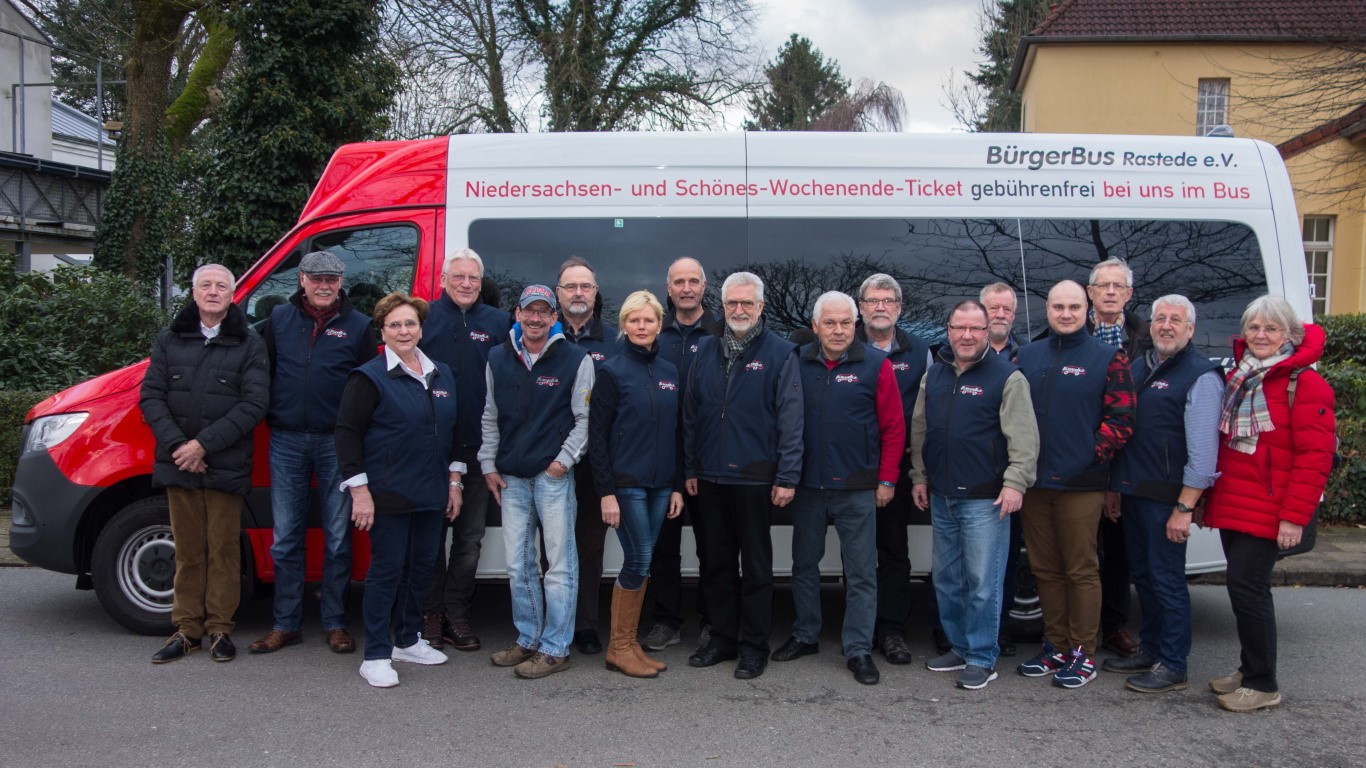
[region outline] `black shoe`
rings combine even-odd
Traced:
[[[236,657],[236,649],[230,637],[227,633],[215,633],[211,635],[210,652],[211,659],[216,662],[230,662]]]
[[[735,651],[723,651],[717,647],[709,645],[698,650],[688,658],[689,666],[700,668],[709,667],[727,661],[735,660],[738,655]]]
[[[879,651],[889,663],[896,665],[903,665],[911,663],[913,656],[904,638],[900,632],[885,634],[878,644]]]
[[[946,634],[941,626],[934,626],[932,633],[933,644],[939,653],[946,653],[952,650],[952,645],[948,639]]]
[[[1002,630],[998,636],[999,656],[1004,657],[1013,657],[1017,655],[1017,648],[1015,643],[1009,632]]]
[[[819,647],[817,643],[804,643],[794,636],[788,639],[782,646],[772,653],[770,658],[774,661],[783,662],[794,660],[803,656],[819,653]]]
[[[876,685],[880,679],[880,674],[874,663],[871,655],[863,655],[847,659],[847,667],[852,673],[857,682],[866,685]]]
[[[1104,671],[1132,674],[1143,673],[1152,670],[1157,662],[1141,652],[1132,656],[1118,656],[1105,659],[1101,666]]]
[[[600,637],[596,631],[592,629],[588,629],[575,632],[573,638],[573,642],[576,648],[581,654],[592,655],[600,654],[603,649]]]
[[[1169,691],[1183,690],[1188,687],[1187,674],[1175,672],[1158,662],[1149,671],[1126,678],[1125,687],[1130,690],[1142,693],[1157,693]]]
[[[734,673],[734,678],[744,680],[753,679],[762,675],[767,665],[767,658],[762,655],[747,655],[740,658]]]
[[[152,663],[157,664],[167,663],[181,658],[201,648],[201,638],[188,638],[184,633],[178,631],[172,635],[163,647],[152,658]]]

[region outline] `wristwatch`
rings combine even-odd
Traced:
[[[1180,512],[1189,514],[1193,512],[1194,508],[1183,503],[1184,502],[1177,501],[1176,507]]]

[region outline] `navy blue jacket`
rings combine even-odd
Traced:
[[[953,362],[944,360],[945,354],[952,355],[950,350],[941,350],[940,359],[929,371],[925,383],[926,398],[925,409],[926,432],[922,455],[931,491],[944,497],[966,499],[994,499],[999,495],[1009,461],[1007,440],[1001,429],[1001,410],[1006,381],[1017,370],[1006,358],[989,350],[980,361],[959,375]]]
[[[658,336],[659,356],[677,366],[681,381],[686,383],[689,377],[692,364],[696,357],[701,340],[709,335],[714,335],[718,333],[719,320],[710,312],[704,309],[703,313],[698,322],[686,330],[677,322],[676,312],[665,315],[663,326]]]
[[[354,308],[344,291],[339,292],[338,312],[328,321],[316,340],[312,339],[313,321],[301,307],[306,298],[301,288],[286,303],[274,308],[261,332],[266,344],[271,366],[271,404],[266,423],[273,429],[318,433],[331,433],[335,426],[341,395],[351,371],[376,356],[379,342],[372,320]]]
[[[802,487],[841,490],[873,489],[877,487],[882,450],[877,405],[877,392],[879,373],[888,355],[857,340],[833,369],[827,367],[819,342],[812,342],[798,349],[804,405]]]
[[[618,332],[615,327],[603,321],[600,316],[594,314],[577,335],[573,332],[568,321],[562,315],[559,319],[565,339],[574,344],[583,348],[594,361],[595,371],[608,359],[620,353],[622,348],[622,342],[617,338]]]
[[[1105,490],[1108,486],[1110,462],[1098,463],[1096,459],[1096,435],[1102,421],[1109,365],[1122,351],[1099,340],[1083,329],[1068,335],[1051,335],[1020,348],[1018,363],[1029,384],[1040,437],[1039,458],[1035,487],[1071,491]]]
[[[723,484],[774,485],[794,489],[800,479],[802,463],[803,400],[795,345],[773,333],[762,329],[728,370],[721,337],[709,335],[700,342],[684,395],[685,476]]]
[[[897,327],[894,331],[897,349],[886,356],[891,362],[901,396],[908,446],[910,439],[910,427],[922,380],[927,371],[930,348],[928,342]],[[877,349],[867,340],[866,329],[860,324],[857,333],[858,339],[868,344],[870,349]],[[901,460],[903,467],[909,465],[909,454]]]
[[[419,347],[434,361],[441,362],[450,367],[455,377],[459,415],[457,427],[458,446],[476,449],[482,442],[480,419],[486,395],[485,370],[490,350],[508,339],[511,322],[509,313],[478,301],[467,310],[462,310],[444,291],[441,297],[431,303]]]
[[[589,424],[589,451],[598,496],[614,495],[617,488],[636,487],[654,488],[678,485],[679,470],[677,444],[681,386],[677,368],[662,357],[658,343],[648,350],[627,342],[620,353],[610,358],[597,369],[592,395]]]
[[[488,366],[496,386],[493,395],[497,416],[499,443],[494,465],[499,473],[524,478],[534,477],[545,470],[558,455],[575,424],[572,401],[577,372],[587,352],[581,347],[553,337],[530,370],[525,366],[510,339],[490,351]]]
[[[1137,391],[1138,405],[1134,433],[1116,457],[1113,468],[1111,490],[1170,504],[1176,504],[1183,486],[1184,469],[1188,459],[1185,425],[1185,409],[1189,393],[1198,378],[1219,366],[1189,346],[1149,372],[1146,353],[1131,363],[1131,368]]]

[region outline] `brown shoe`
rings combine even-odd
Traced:
[[[424,612],[423,624],[420,634],[434,649],[442,649],[444,645],[442,629],[445,622],[444,614],[436,611]]]
[[[1103,648],[1124,657],[1133,656],[1139,652],[1139,645],[1127,628],[1121,627],[1105,637],[1102,643]]]
[[[286,646],[301,643],[303,634],[299,631],[285,631],[277,629],[272,629],[264,637],[249,644],[248,651],[253,654],[270,653],[277,651]]]
[[[327,630],[326,634],[326,642],[330,649],[335,653],[342,654],[354,652],[356,647],[353,639],[345,627]]]
[[[567,669],[570,661],[568,656],[559,657],[537,652],[532,657],[514,667],[513,671],[516,676],[526,679],[538,679]]]
[[[516,666],[529,659],[536,654],[535,649],[526,648],[516,643],[491,655],[491,661],[495,666],[504,667]]]
[[[471,625],[466,622],[454,622],[446,626],[443,632],[443,640],[456,650],[468,652],[479,650],[481,646],[481,640],[473,631]]]

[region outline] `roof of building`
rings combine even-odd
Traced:
[[[52,102],[51,119],[53,135],[84,142],[93,145],[101,138],[107,147],[115,147],[115,142],[103,128],[98,120],[53,98]]]
[[[1283,159],[1287,159],[1319,145],[1340,137],[1353,142],[1366,138],[1366,103],[1355,109],[1337,118],[1326,122],[1281,143],[1276,146]]]
[[[1032,37],[1085,36],[1107,36],[1157,38],[1201,38],[1238,37],[1244,39],[1268,38],[1353,39],[1366,39],[1366,4],[1359,0],[1066,0],[1053,5],[1046,19],[1030,33]]]

